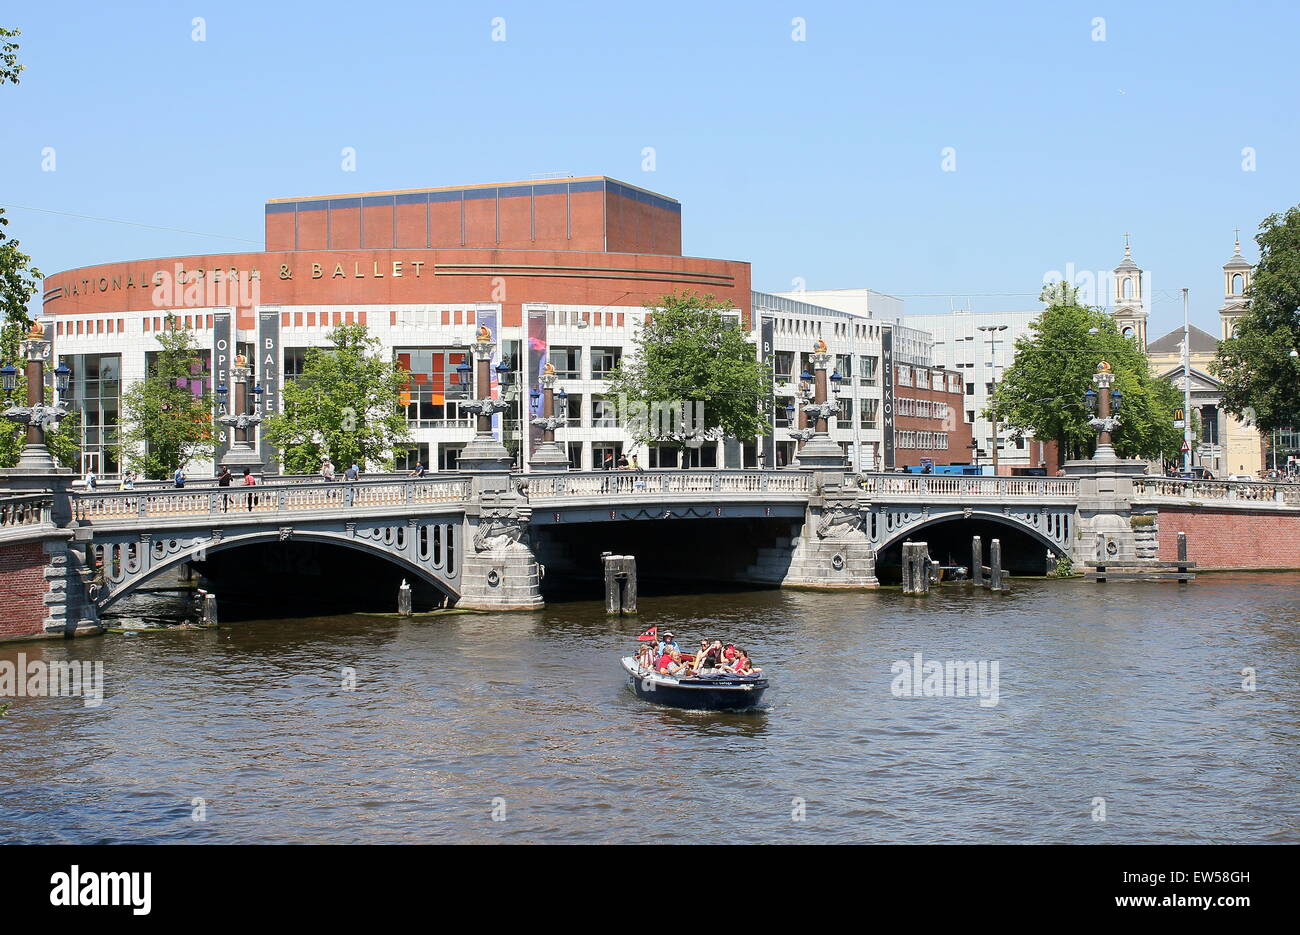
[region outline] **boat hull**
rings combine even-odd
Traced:
[[[646,673],[635,666],[631,659],[624,658],[623,664],[633,690],[639,698],[653,703],[691,710],[740,710],[757,706],[768,686],[768,681],[762,678],[694,679],[677,680]]]

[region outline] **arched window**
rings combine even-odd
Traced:
[[[1133,296],[1133,286],[1131,277],[1126,276],[1123,280],[1123,290],[1122,297],[1125,299],[1131,299]]]
[[[1231,295],[1241,295],[1242,293],[1244,281],[1242,274],[1238,273],[1232,276],[1231,285]]]
[[[1125,325],[1122,329],[1122,335],[1127,338],[1133,338],[1135,335],[1135,331],[1133,327]]]

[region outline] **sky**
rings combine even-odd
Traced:
[[[1151,274],[1151,337],[1182,325],[1181,287],[1189,288],[1193,322],[1216,334],[1224,264],[1240,226],[1245,256],[1257,259],[1253,236],[1263,218],[1300,202],[1300,72],[1294,65],[1300,6],[1293,2],[991,2],[491,3],[63,2],[9,0],[0,11],[0,25],[21,28],[22,84],[0,87],[0,201],[12,221],[7,230],[45,273],[109,261],[260,249],[266,198],[510,181],[545,173],[607,175],[681,200],[685,254],[750,261],[756,290],[870,288],[905,298],[909,312],[1031,310],[1048,271],[1110,271],[1123,256],[1123,233],[1130,232],[1134,259]],[[344,171],[344,148],[355,149],[355,171]]]

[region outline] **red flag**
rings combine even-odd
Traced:
[[[637,640],[643,642],[657,642],[657,625],[651,627],[637,637]]]

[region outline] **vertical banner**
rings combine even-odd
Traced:
[[[258,306],[257,362],[254,376],[263,388],[261,413],[264,420],[281,409],[281,375],[282,371],[280,335],[281,311],[279,306]],[[266,472],[278,471],[278,450],[265,441],[264,434],[259,427],[259,453]],[[365,418],[359,412],[358,419]]]
[[[776,467],[775,401],[775,379],[773,379],[770,402],[771,410],[768,421],[769,432],[761,441],[763,455],[762,464],[767,470]],[[774,318],[764,315],[761,320],[761,326],[759,347],[761,363],[770,367],[773,361],[774,329]]]
[[[541,390],[539,379],[549,358],[547,325],[548,319],[548,308],[528,308],[525,322],[527,330],[525,362],[527,379],[521,389],[521,405],[527,414],[523,415],[526,421],[531,421],[531,414],[528,410],[533,389]],[[527,434],[529,444],[526,455],[534,451],[543,443],[543,428],[529,424]],[[558,384],[554,389],[557,393],[559,388]]]
[[[882,470],[892,470],[894,466],[894,370],[892,336],[892,327],[883,324],[881,329],[882,439]]]
[[[230,381],[230,372],[234,354],[232,342],[232,326],[233,308],[214,309],[213,340],[211,359],[211,375],[217,412],[213,416],[219,414],[220,402],[214,391],[221,386],[227,387],[227,412],[233,404],[233,387]],[[229,448],[230,431],[214,421],[214,467],[220,464]]]
[[[499,331],[499,319],[497,306],[490,304],[479,304],[476,308],[476,328],[486,326],[492,335],[491,339],[496,345],[495,357],[489,363],[489,398],[499,398],[499,390],[495,365],[504,349],[501,335]],[[492,415],[492,430],[500,436],[502,413]],[[476,383],[477,375],[475,370],[471,375],[472,384],[471,399],[476,397]],[[477,362],[471,353],[469,363],[477,369]]]

